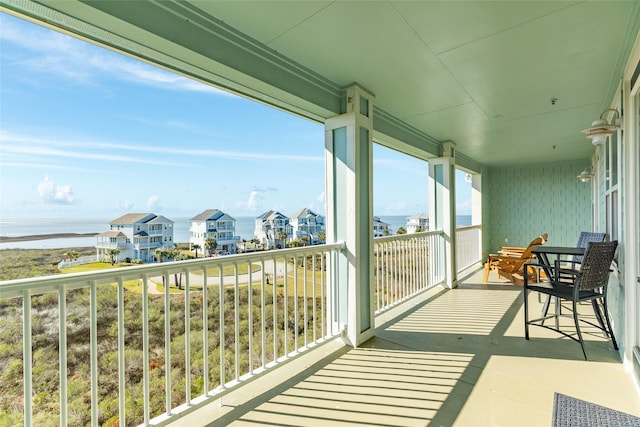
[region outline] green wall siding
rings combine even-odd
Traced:
[[[592,230],[591,209],[591,186],[587,183],[582,183],[576,177],[589,161],[558,163],[523,167],[490,168],[483,176],[483,223],[489,226],[484,228],[486,235],[484,253],[494,253],[500,246],[525,246],[536,237],[546,232],[549,236],[548,245],[563,246],[576,244],[580,231],[588,231]]]

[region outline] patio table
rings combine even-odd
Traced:
[[[558,260],[561,255],[578,256],[583,256],[586,248],[573,247],[548,246],[542,245],[532,249],[532,253],[536,255],[538,262],[544,270],[548,277],[551,277],[552,271],[550,268],[553,264],[549,260],[549,255],[555,255]]]

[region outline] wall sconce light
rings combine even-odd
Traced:
[[[588,167],[584,169],[577,177],[582,182],[588,182],[592,179],[593,175],[593,174],[590,167]]]
[[[582,131],[587,137],[592,140],[593,145],[601,145],[605,143],[607,137],[611,136],[614,132],[620,128],[621,124],[621,116],[617,109],[606,109],[601,114],[599,119],[593,122],[591,127]],[[606,116],[608,112],[615,112],[611,122],[612,123],[607,123]]]

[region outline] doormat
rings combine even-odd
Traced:
[[[629,414],[591,403],[575,398],[558,393],[554,393],[554,397],[553,420],[552,427],[640,427],[640,418]]]

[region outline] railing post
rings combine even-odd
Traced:
[[[25,290],[22,295],[23,309],[23,382],[24,404],[24,427],[30,427],[32,424],[32,416],[33,412],[32,403],[32,348],[31,317],[31,296],[29,291]]]

